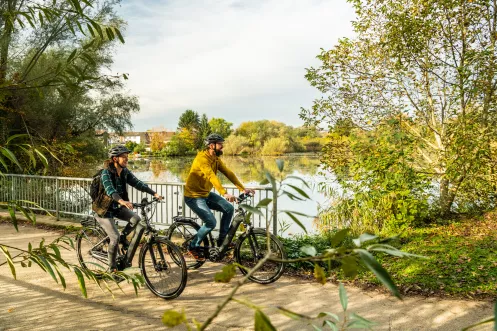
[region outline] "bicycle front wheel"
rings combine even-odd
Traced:
[[[82,229],[78,234],[76,240],[76,248],[78,260],[81,266],[82,267],[94,273],[105,272],[108,268],[108,248],[109,238],[99,228],[93,227]]]
[[[140,253],[140,265],[145,282],[148,288],[157,296],[167,300],[176,298],[181,294],[185,287],[187,282],[187,267],[184,259],[179,249],[172,243],[164,237],[157,237],[143,246]]]
[[[258,262],[267,254],[268,248],[266,234],[265,230],[261,229],[254,229],[241,237],[237,243],[235,250],[235,255],[237,263],[241,265],[240,270],[245,276],[248,272],[248,269],[255,267]],[[273,282],[280,278],[284,270],[284,264],[281,262],[266,261],[249,279],[260,284],[268,284]],[[282,243],[271,233],[270,238],[271,257],[278,259],[285,259],[286,255]]]

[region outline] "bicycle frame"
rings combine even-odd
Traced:
[[[135,207],[140,209],[141,216],[146,225],[143,230],[135,234],[136,238],[134,238],[137,244],[135,245],[133,250],[128,250],[124,256],[118,248],[117,256],[117,262],[121,270],[132,266],[132,262],[139,244],[144,235],[151,233],[146,244],[153,245],[158,234],[158,232],[151,226],[150,221],[152,217],[147,215],[147,211],[151,211],[147,207],[148,201],[145,197],[140,204],[134,204]],[[101,262],[108,262],[108,258],[107,254],[103,254],[100,252],[92,249],[91,254],[93,257]],[[96,227],[105,237],[93,246],[95,248],[107,241],[109,237],[100,227]],[[150,253],[154,265],[157,265],[155,254],[152,249]],[[165,258],[162,251],[159,249],[160,258],[163,262]],[[84,235],[88,238],[85,232],[83,231]],[[122,245],[118,242],[118,247]]]
[[[228,233],[221,246],[217,247],[211,231],[209,232],[206,238],[209,244],[209,249],[207,250],[208,258],[212,260],[221,260],[231,248],[229,246],[235,238],[239,226],[243,223],[245,228],[245,230],[235,239],[238,240],[251,233],[253,228],[254,228],[251,222],[247,218],[247,213],[243,208],[237,207],[233,216]],[[173,217],[173,223],[193,226],[193,224],[199,225],[197,222],[198,218],[192,217],[187,217],[180,215]],[[258,248],[251,247],[258,252]],[[253,246],[252,240],[250,240],[251,246]]]

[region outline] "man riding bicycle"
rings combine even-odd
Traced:
[[[149,193],[159,200],[163,198],[145,184],[139,180],[127,169],[129,150],[124,146],[115,146],[109,150],[108,155],[109,159],[105,161],[103,170],[101,174],[101,186],[103,187],[96,200],[92,203],[92,208],[98,216],[94,216],[109,237],[110,241],[108,247],[109,271],[117,271],[116,261],[117,255],[118,241],[123,244],[123,248],[127,249],[127,255],[133,256],[139,244],[136,240],[142,234],[147,225],[142,223],[141,217],[132,211],[133,205],[129,200],[126,185],[128,184],[143,192]],[[128,222],[119,238],[119,232],[113,218],[115,217]],[[136,228],[136,231],[131,243],[128,242],[126,236]]]
[[[234,211],[233,205],[229,203],[236,200],[235,196],[227,193],[226,189],[222,185],[217,175],[218,170],[226,176],[238,189],[246,194],[253,194],[256,192],[252,189],[246,189],[233,172],[229,170],[219,157],[222,153],[224,138],[218,134],[214,133],[208,136],[205,140],[206,149],[198,153],[194,160],[185,185],[184,201],[188,207],[200,217],[204,223],[190,243],[189,251],[195,258],[200,260],[205,259],[203,252],[199,245],[203,240],[216,226],[216,219],[211,209],[222,212],[219,237],[216,245],[221,246],[229,230],[230,224]],[[221,195],[211,192],[213,186]]]

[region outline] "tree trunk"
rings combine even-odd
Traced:
[[[13,29],[12,25],[10,25],[7,19],[4,19],[3,26],[3,32],[0,36],[0,86],[5,82],[7,73],[8,65],[8,59],[9,49],[11,41]],[[8,7],[3,9],[10,12],[13,4],[8,0]],[[0,14],[7,14],[3,10]]]
[[[440,198],[441,216],[446,216],[450,214],[450,210],[454,201],[455,197],[455,194],[453,190],[450,190],[450,181],[447,179],[442,179],[440,183]]]

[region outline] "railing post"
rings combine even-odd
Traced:
[[[59,181],[57,177],[55,180],[55,185],[56,203],[56,216],[57,222],[60,218],[59,207]]]
[[[272,214],[273,222],[273,234],[276,235],[277,235],[277,225],[278,227],[277,218],[277,194],[276,190],[273,189],[273,211],[272,209],[273,216]]]
[[[183,185],[185,184],[181,185],[182,192],[183,194],[180,195],[180,197],[182,204],[182,215],[185,216],[186,216],[186,213],[184,195],[183,195],[185,190],[185,185]]]
[[[11,176],[12,182],[11,197],[10,195],[11,201],[15,201],[15,185],[14,180],[15,182],[15,177],[13,176]]]

